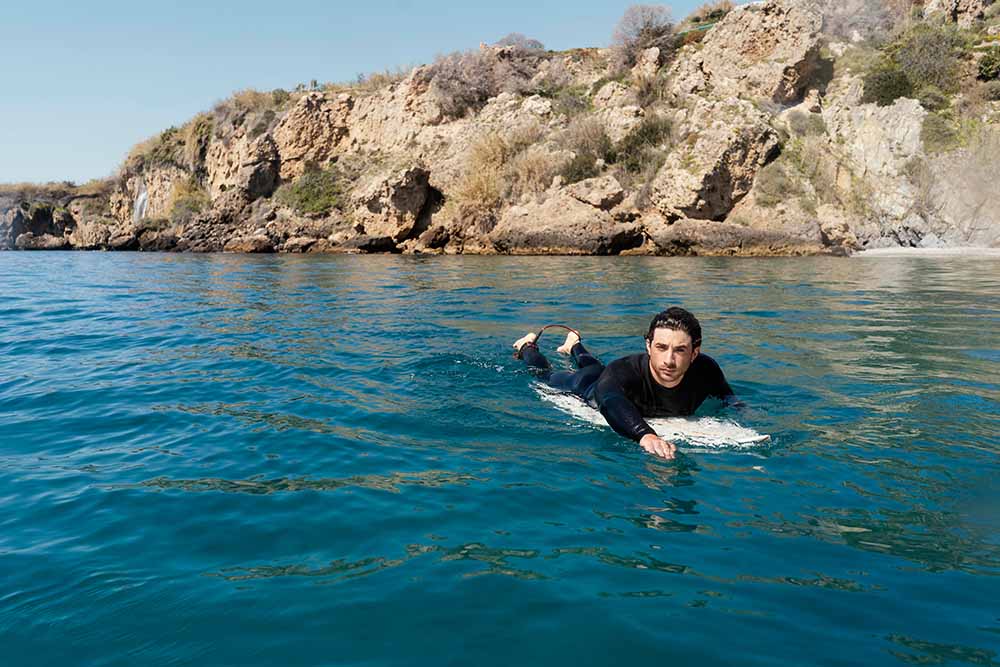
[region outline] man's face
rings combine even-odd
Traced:
[[[689,334],[680,330],[657,328],[651,341],[646,342],[650,368],[654,380],[659,384],[665,387],[672,388],[678,385],[694,360],[699,355],[699,350],[693,347],[692,340]]]

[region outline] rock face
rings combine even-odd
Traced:
[[[592,179],[579,183],[566,192],[558,191],[543,201],[509,208],[488,237],[497,252],[513,254],[617,254],[625,250],[639,246],[645,241],[640,227],[634,223],[618,222],[610,210],[621,201],[622,189],[612,177]]]
[[[421,231],[416,229],[421,217],[432,198],[432,190],[429,185],[429,171],[421,167],[414,167],[376,177],[352,194],[355,212],[354,219],[363,226],[366,234],[379,237],[386,236],[398,243]]]
[[[947,20],[954,22],[963,27],[969,27],[975,22],[983,19],[988,8],[993,4],[994,0],[928,0],[924,7],[925,16],[942,16]]]
[[[217,198],[229,188],[243,188],[254,198],[269,196],[273,193],[278,183],[279,171],[279,153],[275,143],[271,136],[266,134],[251,139],[245,127],[239,127],[235,135],[224,140],[216,138],[209,145],[206,157],[207,183],[212,199]]]
[[[709,31],[700,50],[691,50],[687,57],[679,58],[671,70],[673,92],[678,95],[695,94],[724,97],[742,94],[770,99],[781,104],[794,103],[801,98],[819,64],[820,40],[822,17],[815,5],[804,0],[768,0],[737,7]]]
[[[693,131],[688,141],[674,150],[652,183],[652,200],[655,208],[669,219],[685,218],[722,220],[738,201],[748,193],[758,170],[774,156],[779,144],[777,133],[768,125],[766,115],[744,100],[733,99],[718,102],[699,99],[682,124]]]
[[[316,92],[304,95],[279,123],[273,133],[280,164],[280,179],[289,181],[302,174],[309,163],[321,166],[329,163],[342,150],[342,143],[349,133],[348,119],[354,106],[354,100],[350,95],[341,94],[331,98],[322,93]]]
[[[644,221],[647,233],[659,254],[680,255],[730,255],[755,256],[815,254],[824,252],[825,248],[820,238],[803,238],[783,230],[755,228],[728,222],[700,221],[684,219],[669,223],[663,218]]]
[[[57,249],[69,244],[62,238],[76,229],[76,221],[68,211],[50,204],[37,204],[30,205],[23,203],[7,210],[0,214],[0,249]]]
[[[144,218],[168,217],[174,197],[175,187],[191,178],[191,173],[175,165],[164,166],[145,168],[140,171],[125,174],[119,189],[112,194],[110,201],[111,214],[119,221],[124,224],[131,222],[135,223]]]
[[[821,15],[848,41],[891,28],[895,9],[878,0],[766,0],[739,6],[663,68],[666,53],[654,48],[641,53],[632,72],[609,72],[610,53],[592,48],[519,57],[510,48],[489,48],[459,57],[448,71],[437,65],[415,68],[408,76],[321,91],[241,95],[138,147],[121,172],[98,188],[49,186],[42,201],[25,197],[25,187],[0,189],[0,249],[71,248],[208,252],[369,252],[637,254],[799,254],[893,245],[1000,245],[1000,189],[996,185],[996,156],[1000,154],[1000,103],[955,96],[950,112],[955,116],[977,115],[961,132],[961,147],[933,154],[921,136],[950,120],[946,111],[932,116],[915,100],[901,99],[886,107],[862,104],[862,82],[849,66],[831,68],[819,58]],[[965,25],[984,14],[988,0],[928,0],[926,9]],[[275,198],[277,187],[295,182],[311,164],[328,170],[313,192],[304,181]],[[832,41],[828,52],[839,59],[853,47]]]

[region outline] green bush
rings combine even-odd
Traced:
[[[913,92],[913,85],[907,75],[899,68],[890,63],[884,63],[869,72],[863,77],[864,91],[862,98],[862,103],[876,103],[880,106],[888,106],[893,104],[897,98],[912,96]]]
[[[275,194],[275,200],[304,215],[328,215],[333,209],[343,206],[344,189],[340,175],[335,168],[321,169],[311,166],[295,181],[282,185]]]
[[[1000,79],[1000,47],[994,47],[983,56],[979,63],[979,78],[986,81],[990,81]]]
[[[917,98],[923,107],[930,111],[939,111],[948,107],[950,103],[948,97],[935,86],[926,86],[918,92]]]
[[[907,32],[888,49],[892,59],[904,73],[916,90],[927,86],[934,86],[945,92],[958,92],[960,58],[969,47],[966,37],[956,27],[949,25],[937,25],[924,23],[916,26]]]
[[[563,169],[561,174],[567,184],[574,183],[590,178],[596,177],[600,174],[600,170],[598,166],[596,157],[590,153],[577,153]]]
[[[925,116],[921,132],[921,138],[924,144],[925,151],[932,153],[942,152],[957,147],[960,143],[960,134],[954,122],[948,115],[941,113],[932,113]]]
[[[672,127],[670,120],[665,117],[657,115],[647,115],[642,122],[622,139],[615,148],[616,162],[624,168],[628,173],[639,173],[647,169],[650,160],[658,160],[666,152],[659,148],[669,143]]]

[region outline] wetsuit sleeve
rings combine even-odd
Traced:
[[[735,399],[735,395],[732,389],[728,383],[721,368],[715,360],[708,357],[705,359],[710,362],[710,370],[708,374],[708,395],[725,400],[729,402]]]
[[[601,375],[595,388],[594,398],[600,411],[610,425],[618,434],[638,442],[644,435],[656,433],[646,422],[637,406],[628,397],[627,386],[639,379],[630,377],[629,369],[620,363],[612,363]]]

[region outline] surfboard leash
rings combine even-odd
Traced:
[[[537,348],[537,344],[543,333],[547,330],[553,328],[560,328],[577,335],[578,339],[582,340],[582,337],[578,331],[565,325],[559,324],[549,324],[544,326],[536,333],[536,337],[533,341],[526,343],[519,349],[514,352],[514,359],[522,359],[521,349],[528,345],[535,345]]]

